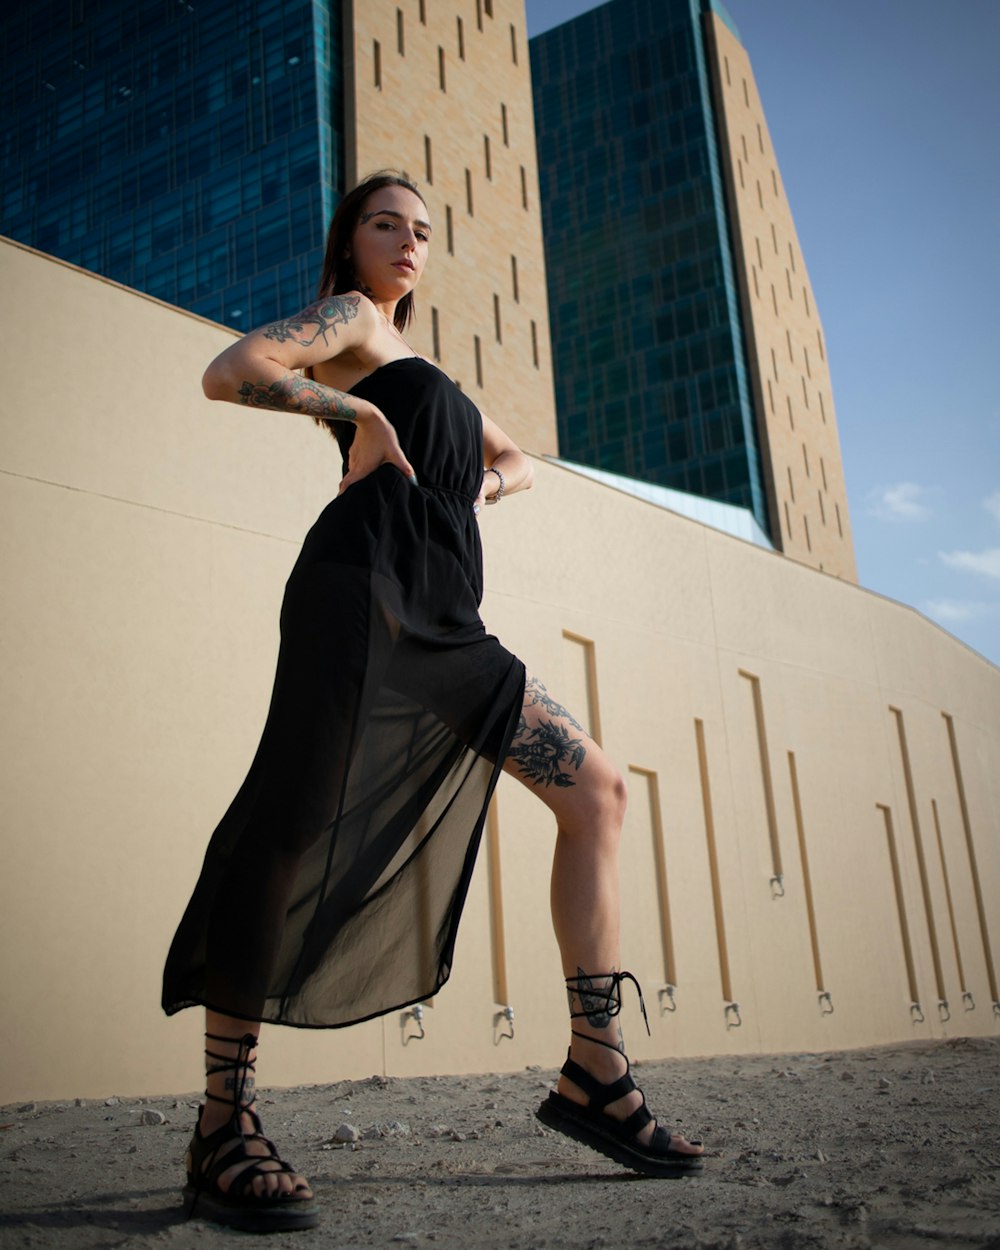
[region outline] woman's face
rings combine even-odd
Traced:
[[[426,206],[418,196],[404,187],[388,186],[372,193],[365,202],[352,238],[350,255],[358,282],[377,299],[398,301],[416,286],[426,262],[431,229]]]

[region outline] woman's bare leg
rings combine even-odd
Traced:
[[[604,987],[600,975],[620,970],[619,846],[627,799],[624,779],[599,746],[535,677],[527,678],[523,713],[504,768],[544,801],[557,818],[557,833],[551,880],[551,911],[565,978],[593,977],[596,990]],[[624,1042],[618,1020],[592,1004],[589,1013],[572,1021],[572,1031],[611,1045],[594,1045],[571,1034],[570,1056],[602,1083],[608,1083],[625,1074]],[[641,1094],[636,1090],[607,1108],[608,1113],[623,1121],[642,1103]],[[587,1096],[561,1074],[558,1092],[575,1102],[587,1103]],[[702,1150],[675,1133],[672,1149],[698,1155]],[[574,1013],[586,1009],[589,1000],[574,992],[570,1006]],[[650,1123],[638,1137],[644,1144],[651,1138],[656,1125]]]

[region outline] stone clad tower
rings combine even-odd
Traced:
[[[527,451],[542,454],[556,452],[555,416],[529,61],[523,4],[424,0],[345,0],[345,159],[348,184],[381,166],[403,166],[417,181],[432,213],[431,259],[417,295],[417,321],[410,341],[444,370]]]

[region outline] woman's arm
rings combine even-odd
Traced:
[[[534,471],[531,461],[503,431],[490,419],[483,416],[484,477],[482,493],[486,503],[495,502],[500,492],[500,477],[488,470],[496,468],[503,477],[503,496],[522,490],[530,489],[533,483]]]
[[[349,470],[340,483],[340,492],[384,463],[392,463],[409,477],[415,477],[413,469],[403,454],[393,427],[375,405],[297,372],[364,345],[380,329],[377,310],[369,300],[354,292],[321,298],[294,317],[255,329],[221,353],[208,367],[201,383],[208,398],[284,412],[304,413],[324,421],[342,420],[355,424],[356,431],[349,455]]]
[[[378,329],[378,314],[369,300],[354,292],[320,299],[294,317],[255,329],[223,351],[208,367],[201,383],[208,398],[282,411],[301,412],[327,420],[355,420],[361,402],[341,391],[297,374],[298,370],[306,369],[363,345]]]

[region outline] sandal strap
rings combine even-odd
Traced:
[[[635,987],[638,994],[641,1012],[649,1035],[651,1031],[640,984],[635,976],[627,971],[614,971],[596,974],[585,974],[578,968],[578,976],[564,978],[570,998],[570,1019],[586,1018],[595,1013],[607,1015],[609,1019],[619,1014],[622,1008],[621,985],[623,981],[630,981]],[[575,995],[583,1010],[573,1011]]]
[[[263,1127],[257,1113],[248,1110],[254,1130],[248,1133],[242,1129],[237,1116],[206,1137],[197,1132],[191,1144],[192,1180],[201,1188],[217,1188],[220,1177],[231,1168],[241,1163],[248,1164],[235,1178],[226,1192],[231,1196],[246,1197],[255,1177],[259,1175],[286,1173],[291,1174],[295,1171],[291,1164],[279,1157],[273,1142],[263,1132]],[[263,1143],[269,1152],[265,1155],[250,1154],[246,1146],[253,1141]],[[230,1150],[222,1149],[232,1142]]]
[[[561,1070],[562,1074],[588,1095],[590,1105],[597,1109],[602,1109],[638,1088],[629,1071],[611,1083],[606,1084],[599,1081],[590,1073],[572,1059],[568,1057]]]
[[[630,1137],[638,1135],[654,1118],[645,1102],[645,1098],[643,1094],[643,1103],[628,1117],[621,1124],[621,1132]]]

